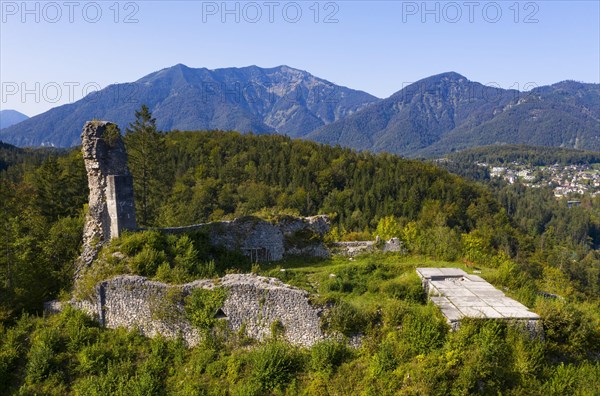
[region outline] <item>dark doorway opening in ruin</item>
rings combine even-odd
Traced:
[[[218,319],[227,319],[227,317],[225,313],[224,313],[222,309],[218,309],[215,314],[215,318]]]
[[[255,263],[260,262],[271,261],[271,253],[269,249],[262,247],[260,248],[254,248],[244,249],[243,253],[250,258],[251,262]]]

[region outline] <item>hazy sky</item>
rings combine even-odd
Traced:
[[[379,97],[387,97],[409,83],[437,73],[454,70],[472,80],[507,88],[527,89],[568,79],[600,83],[600,1],[458,1],[454,2],[390,1],[258,1],[254,2],[166,1],[79,1],[29,2],[1,0],[0,57],[1,109],[15,109],[31,116],[80,98],[86,93],[114,83],[134,81],[151,72],[180,63],[193,67],[221,68],[254,65],[270,67],[284,64],[301,69],[338,84],[366,91]]]

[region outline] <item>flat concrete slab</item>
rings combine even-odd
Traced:
[[[449,322],[454,323],[465,317],[497,319],[537,320],[541,318],[522,304],[508,297],[502,292],[479,276],[468,274],[459,268],[417,268],[417,272],[423,282],[432,302],[438,307]]]
[[[450,277],[463,276],[467,275],[463,270],[456,268],[439,268],[443,276]]]
[[[466,275],[465,278],[471,281],[476,282],[483,282],[487,283],[484,279],[476,275],[468,274],[470,275]]]
[[[464,314],[453,306],[448,306],[446,307],[440,307],[440,309],[443,315],[451,322],[459,320],[463,318]]]
[[[419,274],[427,278],[430,278],[434,276],[443,276],[441,269],[437,268],[419,268],[416,270],[420,273]]]
[[[439,304],[450,303],[448,299],[448,298],[442,296],[440,297],[434,296],[430,296],[430,300],[436,304]]]

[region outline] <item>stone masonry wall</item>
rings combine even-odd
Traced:
[[[378,239],[371,241],[362,241],[340,242],[333,243],[332,246],[333,253],[352,257],[364,253],[373,253],[378,251],[385,252],[400,252],[404,251],[403,243],[397,238],[391,238],[389,241],[382,242]]]
[[[299,255],[329,258],[329,253],[322,241],[323,236],[329,231],[330,225],[329,217],[322,215],[309,217],[301,218],[288,216],[275,222],[270,222],[254,217],[248,216],[229,221],[215,222],[190,226],[158,229],[164,232],[177,233],[188,232],[196,230],[207,230],[212,245],[223,246],[229,250],[238,250],[251,257],[253,261],[279,261],[286,255]],[[314,236],[314,240],[309,239]]]
[[[313,305],[310,301],[308,292],[287,285],[278,280],[249,274],[231,274],[217,280],[199,280],[179,286],[171,286],[139,276],[120,276],[97,285],[95,296],[90,300],[73,302],[71,303],[95,318],[104,326],[110,328],[124,327],[130,329],[137,329],[146,336],[153,337],[159,334],[168,337],[175,337],[180,335],[191,347],[199,342],[199,333],[183,315],[184,310],[182,299],[169,299],[169,291],[176,289],[182,296],[189,295],[194,288],[205,288],[224,287],[228,292],[222,309],[229,327],[232,331],[237,332],[244,326],[247,335],[258,340],[263,340],[271,336],[271,324],[278,320],[284,327],[283,337],[292,344],[309,346],[325,338],[321,328],[322,308]]]
[[[189,345],[195,345],[199,340],[198,331],[185,319],[183,297],[190,294],[194,288],[225,287],[229,293],[221,309],[231,330],[236,332],[244,328],[248,336],[261,340],[271,336],[271,324],[277,320],[283,325],[285,338],[291,343],[308,346],[323,338],[320,317],[323,310],[310,304],[308,292],[288,286],[275,279],[246,275],[232,274],[217,280],[200,280],[180,286],[171,286],[138,276],[121,276],[99,283],[91,300],[71,302],[109,328],[123,327],[140,330],[142,334],[152,337],[161,334],[167,337],[182,336]],[[76,267],[76,282],[82,269],[92,265],[102,245],[120,234],[122,230],[136,230],[133,181],[127,165],[127,154],[117,126],[107,121],[90,121],[85,124],[82,135],[82,149],[89,185],[89,207],[84,227],[83,250]],[[321,241],[329,229],[329,220],[325,215],[305,218],[284,217],[274,222],[249,217],[188,227],[160,229],[164,232],[184,232],[206,228],[212,245],[221,245],[230,250],[240,250],[254,261],[279,260],[286,255],[300,254],[326,257],[330,254]],[[49,309],[55,310],[60,308],[50,303]]]
[[[133,192],[133,179],[127,165],[127,154],[117,125],[106,121],[90,121],[84,125],[82,135],[82,150],[87,174],[89,189],[89,207],[84,228],[83,243],[83,250],[76,267],[76,280],[81,269],[91,265],[103,244],[111,239],[120,235],[123,230],[137,230],[135,207]],[[326,216],[299,218],[289,216],[272,223],[253,217],[245,217],[231,221],[217,222],[184,227],[161,229],[166,232],[183,232],[207,228],[212,245],[221,245],[230,250],[240,250],[254,261],[272,261],[281,260],[285,254],[327,257],[329,253],[322,243],[322,237],[328,232],[330,224]],[[304,234],[306,242],[297,237],[297,233]]]
[[[100,248],[105,242],[118,235],[122,229],[132,229],[136,228],[133,194],[132,178],[127,165],[127,155],[123,141],[116,125],[105,121],[90,121],[84,125],[82,135],[82,151],[87,174],[89,190],[88,210],[84,227],[83,240],[83,251],[77,264],[76,273],[84,267],[90,265],[96,257]]]

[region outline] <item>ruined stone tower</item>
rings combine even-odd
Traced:
[[[133,190],[133,179],[127,165],[127,154],[117,125],[106,121],[90,121],[84,125],[82,135],[82,151],[88,178],[89,192],[89,205],[84,228],[83,241],[83,251],[78,265],[77,272],[85,266],[89,266],[96,257],[101,246],[110,239],[118,237],[123,231],[136,229],[136,218]]]

